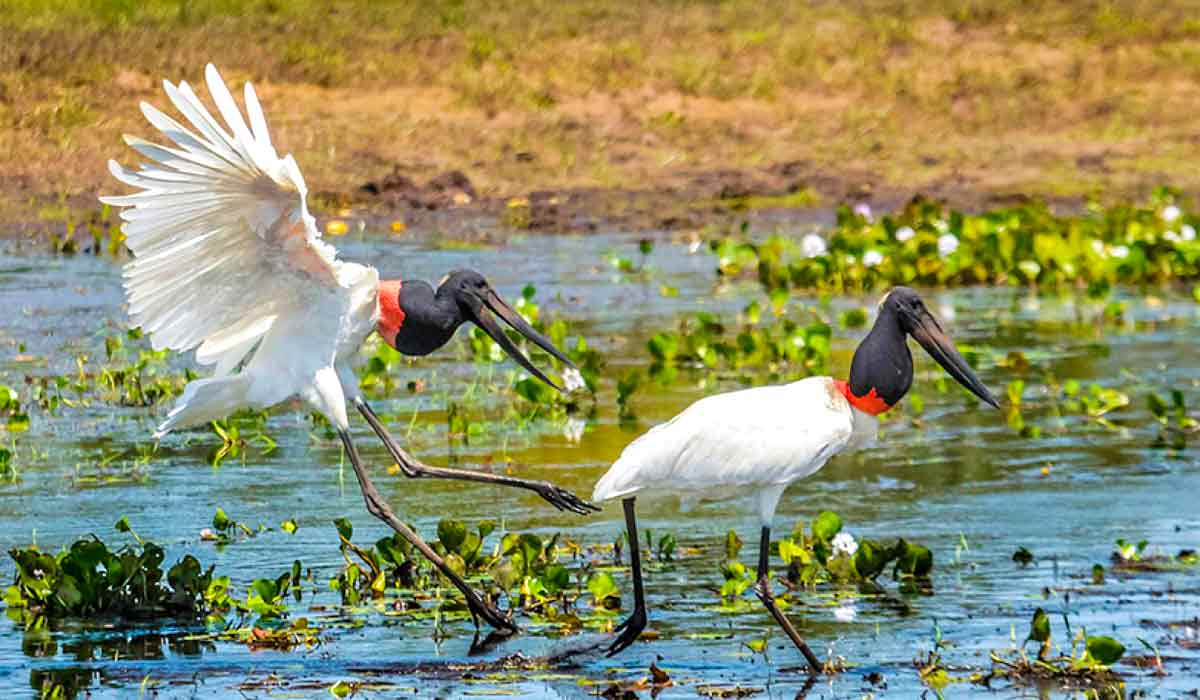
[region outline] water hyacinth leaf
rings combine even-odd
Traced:
[[[871,580],[877,577],[883,570],[892,558],[891,552],[875,541],[863,538],[860,542],[853,560],[855,570],[862,579]]]
[[[933,556],[931,550],[921,545],[912,544],[900,539],[896,547],[899,552],[899,556],[894,570],[901,575],[919,579],[924,579],[930,576],[933,566]]]
[[[1038,607],[1035,611],[1030,624],[1030,629],[1025,641],[1035,641],[1040,643],[1044,643],[1050,640],[1051,634],[1049,617],[1043,608]]]
[[[223,532],[227,530],[232,526],[232,522],[228,517],[222,508],[218,507],[213,517],[212,522],[213,528],[219,532]]]
[[[842,520],[836,513],[829,511],[822,511],[814,521],[812,527],[813,537],[826,542],[830,542],[841,530],[843,526]]]
[[[460,521],[451,519],[443,519],[438,523],[437,532],[439,540],[448,552],[459,552],[460,548],[465,540],[467,535],[467,530],[465,524]]]
[[[117,531],[123,533],[127,533],[131,532],[131,527],[128,519],[126,516],[122,516],[115,524],[114,527]]]
[[[674,553],[677,547],[677,541],[674,533],[668,533],[659,538],[658,549],[658,558],[663,561],[672,561]]]
[[[496,524],[494,520],[486,520],[478,522],[477,526],[477,531],[481,539],[486,539],[488,535],[492,533],[496,528]]]
[[[354,687],[345,681],[338,681],[331,686],[330,685],[329,691],[332,696],[340,700],[349,697],[354,691]]]
[[[347,542],[352,540],[353,534],[353,525],[347,518],[343,517],[334,520],[333,522],[341,538]]]
[[[570,584],[570,575],[565,566],[556,563],[548,565],[540,578],[547,593],[551,595],[556,595],[568,588]]]
[[[293,519],[287,519],[281,523],[281,529],[285,532],[289,534],[293,534],[297,531],[298,527],[297,522]]]
[[[1089,636],[1086,641],[1086,647],[1088,656],[1097,663],[1106,666],[1110,666],[1114,664],[1124,655],[1125,649],[1121,643],[1109,636]]]
[[[512,589],[521,579],[522,574],[519,565],[511,559],[506,558],[498,562],[492,566],[490,572],[493,579],[499,587],[507,591]]]
[[[613,610],[620,608],[620,591],[613,577],[608,572],[595,572],[589,578],[586,585],[593,598],[593,606]]]
[[[724,545],[725,559],[731,561],[737,558],[743,545],[743,542],[734,530],[730,529],[727,533]]]

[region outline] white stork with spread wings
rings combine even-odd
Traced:
[[[437,289],[422,281],[381,280],[373,267],[339,260],[334,248],[323,241],[306,204],[306,184],[293,157],[276,154],[259,100],[248,82],[243,93],[249,124],[214,66],[209,65],[204,76],[223,123],[215,118],[188,84],[163,82],[168,98],[186,121],[185,125],[145,102],[140,106],[148,121],[172,143],[166,146],[127,135],[126,142],[147,160],[136,172],[110,160],[109,169],[118,180],[141,191],[100,200],[120,208],[127,245],[135,256],[124,272],[131,319],[148,333],[154,346],[183,352],[195,348],[197,363],[213,366],[213,376],[191,382],[155,435],[161,437],[172,430],[205,423],[244,408],[262,409],[297,395],[326,417],[337,430],[358,477],[368,509],[411,542],[461,589],[473,614],[500,630],[515,631],[514,625],[455,574],[433,550],[396,517],[369,480],[350,436],[346,402],[351,402],[367,420],[407,476],[449,478],[530,489],[560,509],[586,514],[594,507],[551,483],[423,465],[401,449],[363,398],[350,364],[369,334],[376,331],[402,354],[424,355],[445,344],[465,321],[476,323],[531,374],[556,387],[510,340],[492,314],[566,365],[565,377],[576,371],[570,360],[507,305],[477,271],[454,270]]]

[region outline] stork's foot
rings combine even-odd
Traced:
[[[599,507],[578,497],[578,496],[549,482],[542,481],[535,484],[534,489],[537,494],[561,511],[567,511],[582,515],[586,515],[600,511]]]
[[[494,634],[502,635],[506,637],[517,634],[520,630],[510,618],[488,603],[472,588],[468,594],[464,591],[467,604],[477,629],[481,620],[494,629]]]
[[[631,645],[640,635],[647,625],[647,615],[644,608],[637,607],[634,611],[626,620],[616,627],[614,631],[620,633],[607,650],[606,655],[610,657],[619,653]]]

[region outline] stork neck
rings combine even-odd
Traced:
[[[910,389],[913,377],[912,357],[906,342],[906,335],[898,316],[892,309],[884,306],[871,330],[857,348],[853,358],[848,382],[839,382],[838,386],[851,404],[870,415],[877,415],[895,406]]]
[[[421,281],[410,281],[405,283],[398,297],[398,305],[403,317],[403,324],[396,333],[394,347],[405,355],[425,355],[445,345],[465,319],[462,310],[450,291],[443,286],[435,292],[428,283]]]

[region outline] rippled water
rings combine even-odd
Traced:
[[[1130,688],[1169,698],[1200,686],[1196,633],[1161,627],[1200,614],[1200,571],[1110,577],[1104,586],[1089,586],[1091,566],[1108,563],[1115,539],[1148,540],[1164,554],[1199,545],[1197,448],[1176,452],[1151,447],[1158,428],[1144,404],[1147,390],[1180,387],[1195,405],[1200,399],[1199,306],[1181,294],[1121,292],[1129,305],[1124,322],[1097,322],[1101,307],[1074,296],[1037,297],[1024,289],[964,290],[927,294],[960,343],[989,346],[979,369],[983,380],[999,391],[1015,374],[992,360],[1016,349],[1029,354],[1026,420],[1044,427],[1041,439],[1020,439],[999,412],[985,410],[955,387],[939,392],[935,364],[920,355],[916,388],[926,403],[919,418],[908,409],[883,425],[877,448],[837,458],[818,475],[789,489],[776,518],[777,533],[826,509],[838,511],[854,535],[889,539],[900,535],[934,549],[934,596],[903,596],[887,581],[888,596],[835,598],[831,591],[803,595],[788,611],[819,655],[830,649],[853,664],[847,673],[808,687],[808,697],[917,696],[923,689],[912,660],[930,649],[939,627],[951,666],[987,667],[987,654],[1022,640],[1034,607],[1068,615],[1073,628],[1118,637],[1132,653],[1145,654],[1138,637],[1158,646],[1170,673],[1162,678],[1122,664]],[[657,697],[692,697],[705,686],[754,688],[760,697],[792,697],[807,687],[801,659],[764,612],[716,613],[720,541],[731,527],[748,543],[741,558],[751,565],[758,524],[744,502],[705,503],[686,514],[671,500],[639,502],[642,529],[675,533],[688,556],[646,571],[654,641],[636,644],[614,661],[585,650],[560,667],[536,673],[462,675],[446,665],[469,660],[470,622],[451,622],[437,641],[430,621],[373,613],[308,612],[327,629],[325,643],[311,651],[250,651],[237,643],[185,642],[177,629],[58,630],[50,647],[27,644],[19,627],[0,619],[0,696],[33,696],[47,673],[89,688],[96,697],[127,697],[147,687],[163,695],[329,697],[327,687],[338,679],[378,684],[361,695],[586,697],[610,682],[637,680],[655,660],[678,684]],[[342,467],[338,444],[312,439],[302,413],[279,411],[268,424],[280,447],[269,455],[208,465],[215,438],[205,431],[169,438],[141,481],[121,479],[95,486],[78,476],[93,473],[99,460],[147,442],[156,417],[151,410],[96,405],[46,416],[34,410],[17,481],[0,485],[0,544],[6,549],[34,541],[49,551],[91,531],[119,543],[111,525],[124,514],[144,538],[168,544],[168,562],[187,552],[233,576],[235,585],[282,571],[299,557],[325,583],[342,563],[330,520],[348,515],[365,542],[385,533],[364,511],[353,474]],[[500,248],[439,249],[417,240],[339,241],[344,257],[374,262],[385,275],[432,279],[462,265],[480,269],[511,300],[527,282],[536,285],[543,312],[576,320],[606,359],[608,379],[649,362],[644,340],[688,310],[734,313],[759,294],[752,283],[715,287],[712,258],[665,239],[658,242],[646,276],[620,276],[603,258],[610,251],[636,258],[636,236],[519,238]],[[612,381],[607,381],[579,442],[564,421],[493,424],[467,446],[447,444],[445,409],[478,375],[461,343],[407,367],[405,379],[426,379],[425,393],[402,392],[377,406],[419,455],[431,462],[470,465],[507,455],[520,476],[548,478],[584,494],[629,440],[701,396],[736,384],[688,379],[666,388],[649,383],[635,396],[636,430],[618,425]],[[119,266],[108,259],[8,255],[0,259],[0,302],[9,312],[0,334],[0,382],[19,385],[25,376],[70,371],[77,353],[103,354],[103,337],[122,324]],[[381,488],[399,513],[427,534],[448,514],[468,521],[501,516],[508,527],[567,534],[584,543],[609,543],[623,530],[617,505],[588,520],[556,513],[531,496],[482,486],[384,476],[387,455],[360,423],[355,433]],[[1056,418],[1039,393],[1046,374],[1127,389],[1134,403],[1114,416],[1115,429],[1075,414]],[[526,633],[482,657],[552,654],[604,641],[598,632],[562,639],[526,624]],[[275,526],[277,530],[219,549],[198,539],[218,505],[242,522]],[[947,695],[1070,696],[1066,691],[954,685]],[[837,330],[832,369],[842,375],[862,330]],[[1018,545],[1034,551],[1037,563],[1022,569],[1010,559]],[[829,299],[829,311],[872,305],[873,299]],[[771,631],[765,657],[743,645]],[[290,516],[301,526],[294,536],[278,532],[278,522]],[[0,577],[7,586],[14,569],[5,557]],[[679,288],[677,298],[660,295],[662,284]],[[887,691],[867,679],[882,673]]]

